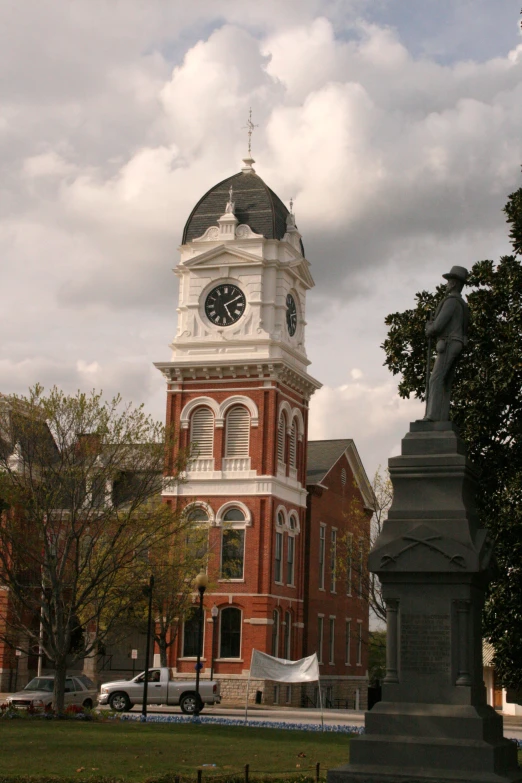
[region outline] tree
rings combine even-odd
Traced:
[[[378,630],[369,632],[368,649],[368,673],[370,686],[377,686],[382,683],[386,673],[386,631]]]
[[[337,569],[351,584],[353,590],[367,600],[371,611],[377,620],[386,622],[386,609],[382,594],[381,584],[377,576],[369,572],[367,566],[367,557],[381,531],[393,498],[393,491],[388,471],[382,472],[380,468],[376,471],[372,484],[374,499],[374,511],[370,521],[368,519],[368,511],[363,508],[356,495],[351,502],[345,514],[350,521],[350,530],[340,537]]]
[[[68,396],[55,387],[45,396],[42,386],[35,386],[26,397],[2,397],[0,408],[0,493],[4,506],[0,526],[0,584],[10,589],[8,610],[0,620],[1,634],[11,646],[32,652],[39,643],[55,668],[53,704],[57,711],[63,711],[66,668],[69,661],[91,654],[112,631],[120,617],[127,615],[136,592],[131,587],[139,582],[147,563],[149,551],[167,543],[183,525],[182,518],[161,501],[161,490],[166,454],[172,454],[170,434],[138,407],[123,404],[119,396],[107,402],[96,391]],[[186,455],[181,453],[177,463],[169,465],[169,473],[175,480],[184,466]]]
[[[210,554],[208,546],[209,529],[206,523],[206,515],[199,515],[200,508],[196,506],[187,510],[177,518],[169,540],[169,546],[160,538],[154,542],[149,550],[145,568],[146,573],[154,575],[154,588],[152,593],[153,629],[153,638],[159,649],[160,665],[166,667],[168,663],[168,650],[176,641],[179,630],[183,622],[193,609],[197,593],[194,586],[195,576],[207,567]],[[143,633],[147,632],[148,612],[148,601],[141,591],[137,591],[136,598],[132,605],[131,615],[124,620],[126,626],[132,625]]]
[[[477,262],[470,271],[467,299],[470,311],[469,345],[457,367],[453,390],[452,417],[467,445],[469,456],[482,472],[478,488],[478,509],[481,523],[489,529],[495,545],[495,558],[492,568],[492,577],[484,614],[485,633],[496,649],[495,666],[505,685],[516,687],[522,684],[522,317],[522,188],[511,195],[505,208],[514,254],[502,257],[497,264],[489,260]],[[429,312],[433,312],[444,293],[440,285],[433,294],[424,290],[416,295],[416,308],[387,316],[388,335],[383,345],[386,355],[385,363],[395,375],[400,373],[399,393],[403,398],[412,395],[425,400],[426,352],[425,325]]]

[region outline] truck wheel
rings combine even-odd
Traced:
[[[184,714],[188,714],[192,715],[196,711],[196,707],[197,699],[199,698],[199,712],[201,712],[204,706],[200,696],[198,697],[196,693],[187,693],[181,697],[180,702],[180,706],[181,710]]]
[[[131,704],[129,699],[126,693],[122,692],[116,692],[110,696],[109,701],[110,706],[114,711],[121,712],[130,710]]]

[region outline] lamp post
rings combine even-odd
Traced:
[[[154,584],[154,576],[150,575],[149,584],[143,588],[144,595],[148,597],[149,601],[148,608],[147,636],[146,645],[145,675],[143,695],[142,712],[142,719],[146,720],[147,712],[148,684],[149,674],[150,643],[151,639],[152,609],[152,596]]]
[[[203,600],[205,591],[208,584],[208,578],[205,572],[200,572],[195,580],[195,585],[199,593],[200,598],[199,605],[198,630],[197,662],[196,665],[196,702],[194,710],[194,716],[199,716],[201,702],[199,693],[201,658],[201,653],[203,633]]]
[[[213,680],[214,670],[215,648],[215,632],[217,619],[219,612],[218,607],[214,604],[211,610],[212,624],[212,643],[211,666],[211,670],[210,679]]]

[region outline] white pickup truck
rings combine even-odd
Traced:
[[[179,705],[183,713],[188,714],[194,713],[197,701],[197,696],[195,688],[195,680],[179,680],[170,678],[170,668],[163,667],[149,669],[147,705]],[[100,705],[109,704],[112,709],[119,712],[128,711],[136,704],[142,704],[145,678],[145,673],[143,672],[130,680],[121,680],[102,684],[98,701]],[[214,680],[210,681],[201,679],[199,684],[200,704],[200,712],[204,704],[215,704],[220,703],[220,683]]]

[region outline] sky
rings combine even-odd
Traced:
[[[177,279],[174,275],[183,226],[194,204],[212,185],[238,171],[246,151],[245,125],[250,106],[257,126],[251,142],[256,171],[287,204],[291,197],[316,286],[307,296],[307,347],[311,374],[324,384],[310,406],[310,438],[353,438],[370,477],[397,452],[409,422],[423,414],[419,402],[397,398],[397,380],[384,367],[385,315],[412,306],[416,291],[434,288],[454,263],[465,266],[509,252],[503,207],[509,194],[522,185],[522,41],[519,24],[520,3],[509,0],[249,0],[6,0],[0,6],[0,282],[0,392],[23,393],[36,382],[73,392],[95,388],[143,404],[160,421],[165,411],[165,381],[152,362],[170,360],[169,344],[176,328]]]

